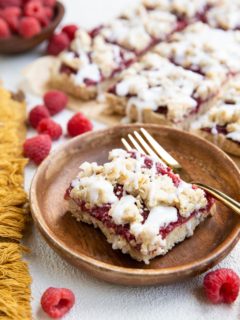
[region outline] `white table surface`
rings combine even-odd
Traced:
[[[171,320],[240,320],[240,297],[232,306],[222,305],[213,306],[205,300],[201,290],[203,275],[184,282],[170,285],[150,287],[127,287],[108,284],[91,277],[86,273],[71,266],[62,259],[51,249],[41,237],[37,230],[33,227],[31,234],[26,237],[25,242],[31,250],[31,254],[26,258],[29,263],[31,275],[33,279],[32,288],[32,300],[33,318],[38,320],[49,319],[41,310],[39,302],[42,294],[48,286],[71,288],[76,296],[76,303],[71,312],[63,318],[67,320],[116,320],[125,319],[140,320],[144,319],[154,320],[158,319]],[[69,23],[74,22],[85,27],[91,27],[99,23],[104,22],[118,14],[124,8],[128,7],[130,1],[126,0],[115,1],[111,0],[64,0],[67,10],[64,22]],[[41,55],[41,47],[33,52],[27,54],[10,57],[0,56],[0,80],[4,81],[5,86],[10,89],[17,89],[21,76],[21,70],[28,64]],[[224,267],[230,267],[240,274],[240,244],[232,252],[219,266]],[[66,110],[54,118],[64,126],[73,113]],[[32,164],[26,168],[26,190],[28,190],[35,168]],[[36,103],[41,103],[41,98],[28,95],[27,98],[30,109]],[[94,122],[94,128],[99,129],[105,125]],[[62,138],[54,147],[64,142]],[[131,5],[137,1],[131,0]],[[33,136],[33,131],[28,133]]]

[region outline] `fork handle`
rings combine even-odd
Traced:
[[[200,183],[193,182],[193,184],[198,186],[202,189],[206,191],[210,194],[215,198],[223,203],[228,207],[232,209],[233,211],[240,215],[240,203],[230,197],[222,192],[214,188],[204,184]]]

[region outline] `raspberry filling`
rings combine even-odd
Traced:
[[[217,125],[214,127],[216,133],[218,134],[222,134],[226,136],[229,132],[227,130],[227,124],[223,125]],[[200,129],[203,131],[211,134],[212,134],[212,130],[213,128],[209,127],[205,127]],[[229,137],[226,138],[240,145],[240,142],[232,139]]]
[[[129,242],[132,240],[136,240],[134,235],[131,233],[129,224],[119,225],[115,224],[112,218],[109,214],[111,208],[111,204],[107,203],[100,207],[96,206],[89,208],[84,201],[72,199],[80,207],[81,211],[89,213],[91,216],[100,221],[109,229],[113,229],[116,234],[121,236]],[[178,210],[178,221],[169,224],[164,228],[160,228],[159,233],[164,240],[168,235],[172,231],[177,227],[185,223],[193,217],[202,212],[210,209],[214,202],[214,199],[206,193],[207,203],[208,201],[206,208],[195,211],[192,212],[189,217],[185,218],[180,215]],[[178,175],[174,174],[169,167],[165,167],[159,163],[155,163],[156,167],[157,174],[164,175],[168,175],[172,180],[175,186],[178,186],[181,180]],[[124,189],[123,185],[116,184],[114,188],[114,192],[116,196],[120,199],[124,196]],[[142,200],[142,213],[143,219],[142,223],[144,223],[148,217],[150,212]],[[153,161],[149,158],[144,155],[141,156],[145,158],[143,167],[151,169],[153,165]],[[65,199],[67,200],[71,198],[71,190],[74,188],[70,185],[65,194]],[[137,250],[141,250],[141,244],[137,244],[133,247]],[[134,152],[131,152],[131,157],[135,158]],[[194,185],[193,188],[197,188]]]
[[[124,55],[124,51],[120,48],[120,52],[119,57],[120,55],[120,60],[121,61],[117,62],[118,66],[112,70],[112,72],[110,76],[109,77],[110,78],[114,77],[116,73],[118,73],[127,68],[137,60],[134,58],[130,58],[126,59]],[[70,76],[71,74],[76,75],[78,71],[64,63],[62,63],[60,67],[59,72],[67,75]],[[108,77],[104,77],[99,67],[99,70],[101,77],[99,82],[93,80],[89,78],[85,78],[83,83],[87,86],[92,86],[102,82],[108,78]],[[93,63],[91,56],[91,53],[89,53],[88,56],[90,64]],[[77,55],[74,51],[75,57],[79,57],[78,53]],[[71,52],[73,51],[68,51]]]

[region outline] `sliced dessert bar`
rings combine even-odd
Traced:
[[[238,77],[229,82],[227,88],[223,92],[218,100],[214,103],[212,108],[195,122],[191,126],[192,130],[218,145],[220,147],[225,151],[231,154],[235,155],[240,156],[240,78]]]
[[[161,40],[165,40],[173,31],[180,30],[183,26],[178,21],[176,16],[165,11],[157,10],[148,10],[140,4],[137,8],[130,9],[108,24],[100,26],[88,32],[81,29],[77,32],[69,50],[61,53],[52,67],[50,79],[50,85],[63,90],[83,100],[88,100],[96,97],[99,85],[106,80],[110,80],[119,72],[125,69],[136,60],[138,56],[144,53]]]
[[[208,100],[217,94],[221,85],[221,81],[217,78],[213,79],[208,79],[202,75],[179,67],[158,55],[159,54],[149,53],[144,56],[140,62],[134,64],[127,70],[121,73],[115,84],[110,87],[105,95],[106,105],[106,112],[111,113],[118,113],[127,116],[129,121],[152,122],[177,125],[184,128],[188,126],[188,122],[197,114],[202,111]]]
[[[149,264],[149,260],[159,255],[164,255],[173,248],[175,244],[182,241],[187,237],[192,236],[193,232],[197,225],[209,215],[213,202],[212,198],[204,191],[190,184],[183,181],[167,167],[146,156],[134,151],[129,153],[121,149],[115,149],[109,153],[109,162],[102,165],[86,162],[81,165],[79,174],[71,183],[66,193],[65,197],[69,204],[69,210],[77,220],[92,224],[100,229],[114,249],[120,249],[124,253],[129,253],[132,258]]]
[[[240,66],[239,62],[240,58],[240,32],[236,31],[228,31],[228,32],[218,29],[214,29],[205,24],[199,22],[189,26],[182,32],[175,33],[171,38],[171,40],[167,43],[161,43],[154,48],[154,52],[155,52],[167,58],[177,65],[179,65],[187,69],[194,71],[211,78],[221,78],[224,83],[228,76],[240,72]]]
[[[166,40],[171,33],[181,28],[176,16],[166,11],[157,9],[153,10],[147,10],[144,6],[140,5],[135,8],[131,8],[122,13],[120,17],[113,20],[107,24],[96,27],[90,33],[92,37],[100,35],[108,42],[116,44],[126,49],[133,51],[137,56],[142,54],[155,44],[162,40]]]
[[[80,28],[77,32],[74,39],[71,44],[70,50],[62,52],[51,68],[50,85],[56,88],[58,88],[83,100],[88,100],[96,97],[97,93],[97,85],[101,83],[104,80],[113,77],[118,72],[124,69],[134,61],[136,57],[135,54],[118,46],[118,45],[106,42],[103,37],[99,36],[91,38],[87,32]]]
[[[221,0],[142,0],[143,5],[150,10],[157,9],[165,10],[174,14],[178,17],[178,19],[183,21],[185,20],[189,22],[190,21],[205,19],[204,18],[209,9],[219,1],[223,1]]]

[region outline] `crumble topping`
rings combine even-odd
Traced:
[[[120,18],[115,19],[107,25],[103,26],[99,32],[106,40],[110,42],[115,43],[125,48],[130,50],[134,50],[137,54],[145,51],[148,47],[152,45],[153,40],[162,40],[166,38],[176,27],[176,23],[177,21],[176,16],[168,12],[164,11],[158,9],[149,11],[141,5],[135,8],[127,10],[122,14]]]
[[[174,183],[171,177],[166,174],[161,174],[157,168],[157,162],[151,157],[152,167],[147,167],[145,162],[146,157],[134,151],[134,155],[121,149],[116,149],[109,153],[109,161],[100,167],[95,163],[83,163],[80,167],[80,172],[77,178],[72,183],[71,197],[75,199],[84,201],[90,208],[107,204],[112,204],[109,214],[110,214],[116,224],[131,223],[141,223],[143,220],[143,209],[142,202],[150,210],[156,210],[157,207],[172,207],[172,210],[178,210],[180,215],[184,217],[189,217],[194,210],[199,210],[206,207],[207,201],[204,191],[198,188],[193,190],[192,185],[181,181],[178,185]],[[123,196],[119,199],[114,193],[114,187],[117,185],[123,185]]]
[[[223,133],[227,138],[240,143],[240,79],[236,78],[231,81],[221,96],[211,109],[204,115],[200,117],[197,121],[192,124],[192,129],[209,129],[209,132],[215,135],[221,133]]]
[[[136,107],[139,114],[139,121],[141,121],[141,114],[143,109],[151,109],[155,111],[162,106],[167,107],[167,118],[172,121],[177,122],[183,120],[185,116],[195,110],[198,106],[198,100],[205,101],[219,90],[220,84],[218,79],[212,80],[205,78],[201,75],[177,66],[156,54],[149,53],[138,63],[136,63],[126,70],[120,75],[115,87],[115,94],[121,97],[128,97],[126,112],[130,117],[132,107]]]
[[[219,3],[215,6],[209,10],[206,16],[207,20],[207,23],[211,26],[217,28],[221,28],[225,30],[232,30],[239,29],[240,27],[240,4],[239,0],[232,0],[230,1],[226,0]]]
[[[240,60],[240,32],[225,31],[211,28],[205,24],[198,22],[187,27],[183,32],[174,34],[169,43],[162,43],[155,47],[154,51],[170,59],[175,63],[184,67],[200,73],[212,78],[216,78],[224,80],[228,74],[235,73],[240,71],[239,58]]]
[[[202,13],[206,10],[207,6],[211,5],[217,1],[218,0],[142,0],[143,5],[150,9],[161,8],[159,9],[164,10],[172,12],[176,14],[181,17],[192,18],[196,18],[197,14]]]
[[[94,39],[90,38],[86,31],[80,30],[76,35],[76,36],[71,45],[71,51],[66,51],[60,54],[59,59],[65,65],[76,71],[71,74],[71,78],[76,85],[84,85],[85,81],[89,80],[95,83],[99,83],[105,78],[112,76],[115,71],[118,71],[125,67],[125,63],[135,59],[135,54],[121,48],[117,45],[106,42],[103,37],[99,36],[95,37]]]

